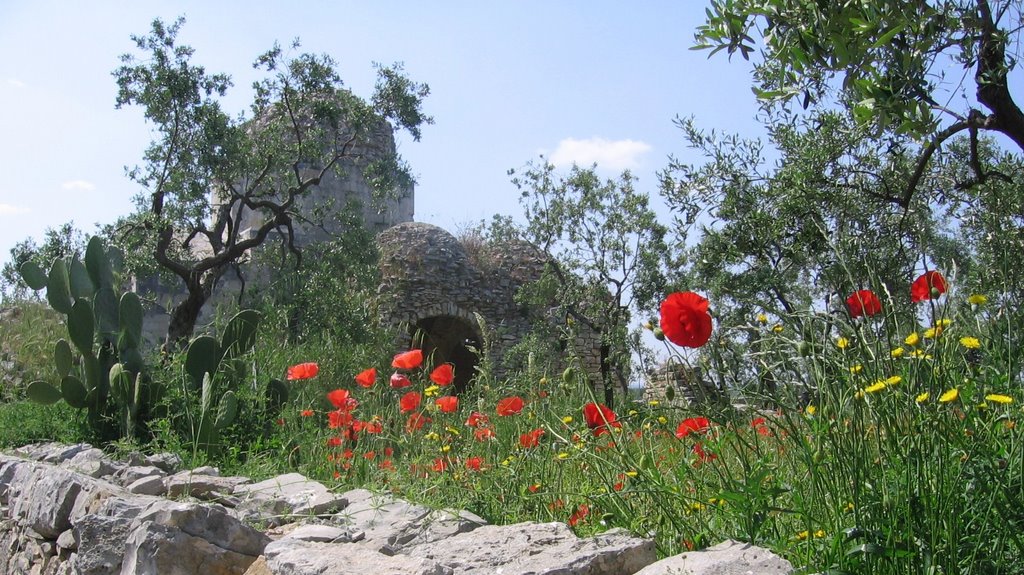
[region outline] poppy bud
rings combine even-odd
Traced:
[[[665,337],[664,333],[661,328],[657,327],[656,326],[653,330],[654,337],[659,341],[664,341]]]
[[[808,357],[811,353],[811,345],[805,341],[801,341],[797,347],[798,354],[802,357]]]
[[[562,378],[565,383],[571,383],[574,378],[575,373],[572,367],[567,367],[563,373]]]
[[[665,390],[665,394],[666,400],[670,402],[674,400],[675,396],[675,389],[673,385],[669,385]]]

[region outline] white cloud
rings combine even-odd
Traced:
[[[72,181],[65,182],[61,185],[64,190],[77,191],[93,191],[96,187],[93,183],[83,180],[74,180]]]
[[[15,78],[6,78],[6,82],[9,86],[20,89],[24,88],[27,86],[25,82]]]
[[[25,207],[15,206],[10,204],[0,203],[0,216],[11,216],[27,213],[31,210]]]
[[[639,165],[640,157],[652,149],[650,145],[644,142],[630,139],[612,141],[604,138],[594,137],[587,139],[566,138],[562,140],[555,151],[550,156],[551,163],[558,167],[571,165],[575,163],[581,166],[588,166],[595,163],[601,168],[613,170],[635,169]]]

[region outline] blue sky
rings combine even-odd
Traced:
[[[124,167],[138,164],[151,134],[138,109],[114,110],[115,84],[111,75],[120,54],[133,50],[130,34],[147,34],[152,18],[188,18],[179,40],[196,48],[194,60],[213,72],[228,72],[236,83],[224,104],[232,113],[246,110],[251,98],[252,60],[278,40],[284,46],[298,36],[304,50],[334,56],[345,83],[359,95],[369,96],[375,78],[372,63],[404,62],[408,75],[432,87],[424,108],[437,122],[425,128],[420,143],[403,137],[399,149],[418,177],[415,218],[454,231],[497,214],[519,215],[518,195],[506,172],[544,154],[560,165],[599,163],[609,177],[628,167],[640,178],[640,188],[655,195],[655,173],[666,165],[668,155],[689,156],[672,118],[695,115],[704,127],[756,136],[761,134],[747,65],[689,50],[694,32],[704,13],[703,1],[614,2],[610,1],[428,2],[72,2],[2,0],[0,8],[0,162],[0,263],[16,242],[70,220],[87,232],[130,211],[137,187],[124,176]]]

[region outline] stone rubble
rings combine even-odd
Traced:
[[[261,575],[366,574],[462,575],[467,574],[629,575],[791,573],[792,565],[764,549],[734,541],[657,561],[653,542],[616,528],[590,538],[579,538],[563,523],[524,523],[496,527],[467,511],[430,509],[392,496],[355,489],[339,495],[295,472],[256,483],[245,477],[223,477],[212,467],[180,471],[181,460],[169,455],[144,457],[134,453],[125,461],[114,461],[89,445],[36,444],[0,456],[0,572],[36,575],[125,575],[160,574]]]

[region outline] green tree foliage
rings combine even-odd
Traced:
[[[57,228],[47,228],[41,245],[36,245],[34,238],[28,238],[16,244],[10,251],[10,258],[0,271],[0,295],[16,299],[26,297],[29,292],[28,286],[24,283],[18,270],[22,264],[32,261],[42,269],[48,269],[55,258],[80,257],[85,251],[85,240],[82,232],[75,227],[72,222],[68,222]]]
[[[627,390],[631,352],[627,327],[632,313],[650,310],[662,297],[665,283],[664,266],[669,253],[665,240],[667,230],[658,222],[647,195],[634,189],[635,179],[627,170],[617,179],[601,180],[594,167],[586,168],[574,166],[566,176],[557,175],[554,167],[546,162],[542,165],[529,165],[524,172],[515,176],[512,181],[520,191],[527,226],[521,232],[527,240],[554,256],[557,261],[547,269],[547,277],[533,286],[525,296],[531,303],[550,305],[555,302],[558,314],[600,335],[607,359],[602,382],[606,403],[612,404],[616,387]]]
[[[884,191],[904,186],[914,166],[905,156],[887,151],[840,113],[828,112],[801,119],[786,115],[768,124],[769,143],[780,160],[769,165],[762,142],[701,131],[692,120],[678,121],[690,146],[701,153],[706,161],[697,167],[674,160],[662,174],[662,193],[675,215],[674,229],[680,236],[677,244],[684,247],[681,285],[700,286],[712,295],[720,321],[742,325],[762,310],[781,317],[830,299],[843,298],[852,290],[882,284],[898,295],[914,269],[935,262],[937,245],[946,246],[947,229],[937,223],[929,205],[936,194],[919,194],[906,210],[886,201]],[[960,255],[947,250],[947,257]]]
[[[979,132],[1001,133],[1024,150],[1024,114],[1015,102],[1009,79],[1017,64],[1015,35],[1022,25],[1020,0],[885,0],[826,2],[809,2],[802,0],[714,0],[708,9],[706,23],[696,31],[696,48],[739,53],[746,58],[760,49],[754,72],[754,92],[768,103],[785,103],[798,96],[806,109],[811,103],[827,105],[832,97],[849,110],[861,126],[869,127],[876,136],[888,135],[898,141],[906,134],[921,142],[910,177],[901,189],[884,190],[887,200],[907,208],[937,150],[955,134],[968,134],[973,142],[969,172],[956,186],[966,186],[985,181],[994,174],[975,148]],[[973,87],[973,101],[965,92]]]
[[[167,335],[167,345],[176,345],[191,335],[200,311],[225,273],[236,268],[240,258],[269,239],[279,242],[302,262],[294,233],[298,225],[317,226],[316,215],[303,212],[300,200],[344,159],[365,158],[365,176],[383,196],[404,189],[412,177],[393,151],[367,150],[372,135],[389,129],[388,121],[419,139],[421,126],[433,121],[420,110],[429,87],[408,80],[399,65],[381,68],[374,93],[368,102],[345,89],[330,56],[306,54],[294,56],[277,46],[260,56],[254,64],[266,77],[254,84],[255,95],[250,116],[231,117],[221,108],[220,99],[232,85],[226,74],[211,74],[192,61],[193,49],[176,43],[183,19],[168,25],[157,19],[148,35],[132,37],[141,56],[126,54],[113,74],[118,84],[117,106],[140,106],[157,135],[145,153],[143,165],[129,171],[129,177],[143,188],[136,198],[137,212],[116,225],[118,240],[129,255],[130,268],[137,273],[154,270],[148,259],[183,283],[188,295],[173,308]]]

